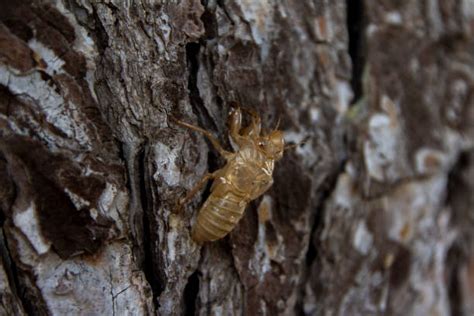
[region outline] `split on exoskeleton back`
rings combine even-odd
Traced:
[[[278,130],[280,119],[278,120],[275,128],[270,133],[262,135],[261,120],[259,115],[253,110],[237,107],[238,108],[233,108],[229,116],[230,124],[230,135],[237,144],[241,144],[245,141],[252,140],[257,149],[270,159],[278,160],[282,157],[285,147],[284,134],[282,131]],[[242,110],[250,114],[251,116],[251,123],[246,127],[242,129]]]
[[[242,128],[242,111],[240,107],[237,107],[232,109],[229,115],[230,129],[230,134],[232,138],[236,143],[240,145],[244,142],[248,140],[259,136],[261,132],[261,120],[258,114],[253,110],[244,109],[244,111],[250,113],[252,119],[250,124],[246,127]]]

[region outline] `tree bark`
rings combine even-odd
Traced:
[[[0,239],[0,315],[250,315],[468,315],[474,313],[474,97],[474,6],[469,0],[377,1],[350,0],[280,1],[178,1],[0,0],[0,204],[2,229]],[[182,212],[176,212],[176,202],[208,172],[221,168],[225,162],[203,136],[177,126],[173,118],[196,124],[213,133],[230,150],[226,117],[234,104],[259,112],[266,130],[273,128],[279,119],[287,141],[304,144],[288,151],[276,165],[273,188],[248,206],[244,217],[227,238],[200,246],[191,240],[190,229],[209,189],[202,190]]]

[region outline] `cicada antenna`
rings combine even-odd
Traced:
[[[305,137],[303,140],[302,140],[299,142],[294,144],[286,145],[284,148],[285,151],[291,149],[293,149],[305,144],[310,138],[310,136]]]
[[[274,131],[278,130],[279,127],[281,122],[281,116],[279,116],[277,120],[276,124],[273,130]]]

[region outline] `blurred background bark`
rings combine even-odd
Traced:
[[[178,1],[0,0],[0,206],[1,210],[0,315],[336,315],[469,315],[474,313],[474,94],[474,3],[469,0],[378,1],[348,0],[228,1],[184,0]],[[203,137],[172,124],[170,116],[205,127],[230,149],[226,123],[229,110],[234,103],[258,111],[267,129],[273,127],[280,117],[288,143],[309,139],[304,145],[287,152],[276,168],[273,187],[261,198],[250,204],[239,226],[225,239],[199,247],[190,238],[190,227],[209,190],[205,190],[181,213],[172,212],[177,200],[207,172],[222,167],[223,161]]]

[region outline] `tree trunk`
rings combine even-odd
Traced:
[[[377,315],[469,315],[474,313],[474,54],[474,6],[470,0],[376,1],[351,0],[279,1],[178,1],[0,0],[0,201],[2,229],[0,239],[0,314],[10,315]],[[276,166],[273,188],[248,206],[244,217],[226,239],[198,245],[190,238],[190,229],[209,190],[203,190],[179,213],[176,202],[208,172],[222,167],[225,162],[203,136],[175,125],[173,118],[196,124],[213,133],[230,150],[226,117],[235,103],[258,112],[267,131],[280,119],[287,143],[307,141],[286,153]]]

